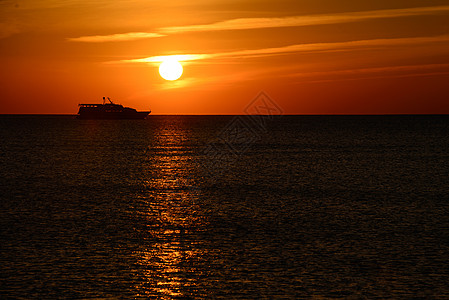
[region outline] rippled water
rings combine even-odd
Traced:
[[[2,116],[0,120],[0,226],[1,298],[271,298],[336,297],[360,298],[387,297],[449,297],[449,152],[449,118],[445,116],[283,116],[255,122],[246,117],[220,116],[153,116],[143,121],[87,121],[64,117],[26,116]]]

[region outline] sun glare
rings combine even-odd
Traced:
[[[180,78],[183,72],[183,68],[181,64],[177,60],[173,59],[166,59],[160,64],[159,69],[160,76],[166,80],[174,81]]]

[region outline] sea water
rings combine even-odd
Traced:
[[[449,297],[449,116],[283,116],[254,118],[246,116],[151,116],[146,120],[78,120],[70,116],[0,116],[0,274],[0,298],[107,298],[122,299],[137,298],[254,299],[322,297],[362,298]]]

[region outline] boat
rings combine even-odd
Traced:
[[[125,107],[120,104],[116,104],[108,97],[103,97],[103,104],[79,104],[79,109],[77,117],[79,119],[145,119],[152,111],[142,111],[140,112],[133,108]],[[106,99],[107,99],[109,103],[106,103]]]

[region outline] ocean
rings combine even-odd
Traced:
[[[0,299],[100,298],[105,299],[214,299],[383,298],[449,298],[449,116],[402,115],[398,116],[168,116],[150,115],[147,120],[78,120],[71,116],[5,116],[0,116]]]

